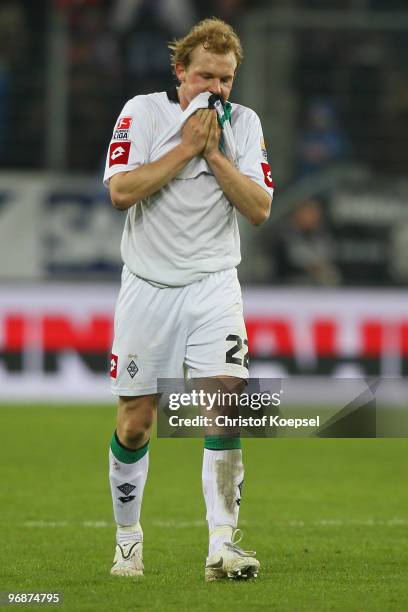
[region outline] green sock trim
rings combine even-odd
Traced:
[[[238,437],[209,436],[208,436],[205,436],[204,441],[204,447],[209,450],[224,450],[241,449],[241,439]]]
[[[148,449],[149,441],[142,447],[134,450],[127,448],[121,444],[119,440],[116,431],[115,432],[112,438],[110,447],[113,454],[118,461],[128,464],[135,463],[138,461],[147,453]]]

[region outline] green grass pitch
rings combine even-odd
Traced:
[[[115,419],[115,407],[91,407],[1,406],[1,556],[0,591],[27,592],[64,592],[63,609],[75,611],[159,610],[248,611],[266,610],[289,611],[406,611],[408,598],[408,485],[408,439],[348,440],[307,439],[243,440],[246,473],[240,519],[245,536],[241,546],[256,550],[262,566],[259,579],[249,582],[203,583],[203,570],[207,541],[201,485],[201,440],[152,440],[149,479],[146,487],[142,518],[145,535],[145,576],[139,579],[110,577],[109,572],[113,555],[114,533],[107,473],[107,450]],[[35,605],[18,607],[32,609]]]

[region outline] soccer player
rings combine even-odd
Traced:
[[[111,490],[117,531],[113,575],[138,576],[144,572],[142,557],[143,535],[140,520],[143,491],[148,471],[150,434],[158,401],[157,378],[182,379],[186,368],[190,378],[217,379],[229,389],[242,389],[248,376],[247,343],[240,288],[235,267],[240,263],[240,245],[236,214],[238,210],[251,224],[260,225],[268,218],[273,194],[273,184],[264,146],[261,124],[255,112],[241,105],[228,102],[235,75],[243,56],[241,44],[234,30],[221,20],[213,18],[200,22],[183,38],[170,44],[171,62],[179,85],[169,91],[137,96],[127,102],[116,123],[107,158],[104,179],[114,207],[128,211],[120,249],[124,263],[121,287],[116,307],[110,375],[113,393],[118,396],[117,427],[112,439],[109,456]],[[237,522],[244,471],[239,437],[217,435],[205,436],[202,478],[209,531],[209,551],[205,566],[206,581],[224,578],[248,578],[258,575],[259,562],[252,553],[237,547]],[[236,158],[227,157],[227,133],[222,139],[223,122],[218,120],[216,111],[208,107],[208,99],[213,93],[219,96],[232,130]]]

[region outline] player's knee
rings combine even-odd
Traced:
[[[125,415],[122,421],[122,429],[126,432],[127,436],[136,435],[140,433],[146,433],[150,431],[153,425],[153,414],[140,414],[134,413]]]
[[[225,386],[233,393],[241,394],[244,390],[246,386],[246,380],[236,377],[227,377],[229,378],[224,377],[222,380]]]
[[[153,421],[149,419],[145,419],[127,418],[118,423],[118,427],[117,427],[119,438],[124,445],[130,448],[138,448],[144,445],[149,440],[153,423]]]
[[[206,383],[206,387],[217,390],[221,395],[222,393],[233,394],[239,396],[244,390],[246,386],[246,380],[237,377],[231,376],[220,376],[207,379]]]
[[[122,429],[120,434],[120,438],[124,445],[129,448],[134,449],[140,448],[145,445],[150,438],[150,430],[140,430],[136,431],[132,429]]]
[[[149,439],[154,420],[154,407],[138,398],[120,398],[118,414],[118,422],[117,427],[120,440],[127,446],[131,448],[136,448],[142,445]]]

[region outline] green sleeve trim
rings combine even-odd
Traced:
[[[141,459],[148,452],[149,440],[143,447],[133,450],[127,448],[121,444],[115,432],[112,438],[110,447],[113,454],[118,461],[128,464],[135,463]]]
[[[238,437],[209,436],[208,436],[205,436],[204,441],[204,447],[209,450],[224,450],[241,449],[241,439]]]

